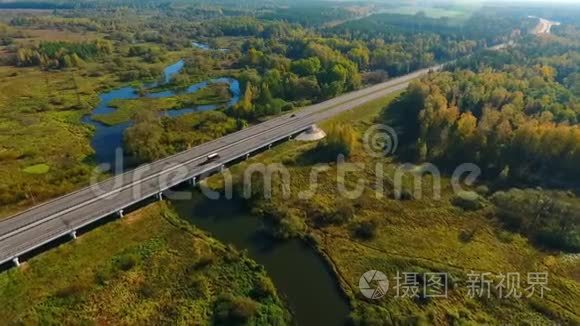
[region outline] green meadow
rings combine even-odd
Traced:
[[[34,257],[18,268],[0,274],[0,320],[21,324],[157,324],[164,323],[197,325],[238,323],[259,325],[268,324],[282,325],[288,323],[290,316],[264,269],[242,253],[224,245],[179,218],[170,206],[164,203],[154,203],[117,221],[104,225],[50,251]]]

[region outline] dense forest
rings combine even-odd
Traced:
[[[503,173],[516,179],[535,177],[568,180],[580,172],[576,167],[579,153],[577,125],[580,121],[580,103],[577,88],[579,58],[577,52],[578,41],[556,38],[551,40],[532,38],[524,39],[518,46],[502,51],[490,51],[459,61],[451,68],[455,71],[433,75],[413,84],[401,102],[414,104],[408,106],[411,110],[404,113],[409,119],[406,123],[407,136],[417,140],[417,155],[422,160],[428,159],[457,161],[476,160],[496,175]]]
[[[571,189],[577,189],[580,157],[580,101],[577,84],[579,61],[577,39],[552,36],[545,38],[527,37],[514,46],[501,51],[488,51],[460,60],[450,67],[452,71],[434,74],[411,84],[405,95],[392,105],[391,117],[395,116],[409,146],[409,154],[419,161],[437,162],[446,167],[452,168],[463,162],[475,162],[483,171],[483,177],[499,188],[516,185]],[[509,191],[494,198],[506,218],[506,223],[553,247],[577,251],[580,244],[577,215],[567,204],[540,193]],[[543,215],[543,219],[531,219],[538,214]],[[537,200],[539,206],[530,205]],[[536,196],[546,196],[542,200]]]

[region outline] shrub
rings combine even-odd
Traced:
[[[341,154],[348,157],[356,150],[357,138],[355,130],[350,125],[340,124],[335,124],[328,129],[327,136],[323,142],[320,145],[319,149],[327,159],[335,160],[337,156]]]
[[[259,304],[251,299],[243,297],[237,297],[229,294],[220,296],[216,302],[214,309],[214,319],[217,324],[244,324],[257,314],[259,306]]]
[[[258,299],[258,300],[263,298],[274,297],[276,293],[276,289],[272,281],[267,277],[262,275],[257,278],[256,284],[252,292],[252,296],[256,299]]]
[[[580,211],[577,206],[568,202],[570,198],[565,200],[552,193],[539,190],[530,190],[512,189],[506,192],[497,192],[490,198],[496,206],[496,212],[506,227],[526,235],[533,240],[542,245],[557,249],[575,252],[580,251]]]
[[[138,255],[133,253],[130,253],[122,255],[115,260],[114,265],[117,269],[124,271],[127,271],[131,269],[139,263],[140,263],[141,259],[142,258]]]
[[[336,203],[336,207],[333,216],[332,220],[333,224],[343,224],[353,219],[353,218],[355,214],[355,210],[353,205],[351,202],[343,201],[339,201]]]
[[[277,238],[282,239],[288,239],[292,238],[299,237],[304,233],[306,229],[306,225],[302,219],[292,214],[288,216],[279,220],[274,227],[273,235]]]
[[[480,209],[484,207],[482,199],[476,192],[470,191],[460,191],[451,201],[453,205],[469,211],[476,210]]]
[[[352,230],[355,237],[365,240],[369,240],[374,238],[376,236],[377,228],[377,224],[375,221],[371,221],[365,220],[367,221],[359,221],[354,223]]]
[[[321,227],[332,225],[341,225],[353,219],[355,211],[354,207],[352,203],[347,201],[340,201],[335,204],[334,210],[323,208],[316,206],[311,207],[307,212],[307,216],[316,224]]]
[[[471,241],[474,237],[476,232],[476,229],[472,229],[474,230],[461,230],[459,236],[459,240],[462,242],[467,243]]]
[[[69,286],[68,286],[57,291],[56,290],[55,296],[62,299],[77,299],[82,296],[83,292],[87,289],[83,286],[79,284],[74,284]]]

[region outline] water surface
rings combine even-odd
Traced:
[[[195,192],[193,200],[172,202],[179,214],[201,229],[208,231],[220,241],[233,244],[236,248],[247,250],[249,256],[260,264],[264,265],[269,275],[273,280],[275,285],[290,306],[295,315],[295,320],[298,325],[345,325],[349,311],[349,306],[339,287],[334,275],[324,260],[316,251],[300,240],[278,241],[274,240],[263,231],[264,226],[257,217],[252,216],[247,213],[241,201],[237,200],[214,200],[204,199],[201,194]]]
[[[293,240],[282,242],[272,240],[261,231],[263,226],[259,219],[248,215],[240,201],[231,200],[215,201],[206,200],[198,194],[191,200],[173,202],[180,215],[202,229],[208,231],[221,242],[233,245],[239,249],[246,250],[251,258],[264,266],[273,280],[276,287],[288,303],[294,314],[297,325],[343,325],[349,312],[348,304],[344,297],[332,272],[317,252],[300,240]],[[124,168],[133,166],[135,162],[127,155],[123,156],[123,133],[132,123],[131,121],[111,126],[92,120],[88,114],[82,120],[94,126],[95,131],[91,144],[95,151],[96,161],[101,164],[108,164],[115,173],[120,173]],[[240,99],[240,86],[237,80],[229,78],[218,78],[191,85],[185,89],[177,90],[168,90],[147,94],[148,97],[159,98],[198,91],[212,83],[228,83],[232,97],[226,106],[235,105]],[[134,87],[124,87],[100,94],[100,104],[92,111],[93,115],[114,113],[115,108],[108,106],[113,99],[132,99],[139,98]],[[188,113],[217,109],[219,105],[205,105],[168,111],[163,113],[170,117],[176,117]],[[165,68],[163,79],[165,84],[184,67],[182,60]],[[116,162],[116,151],[121,151],[122,162]],[[151,83],[147,87],[159,86],[159,83]]]
[[[104,115],[112,113],[117,109],[110,106],[111,101],[117,99],[137,99],[139,96],[136,88],[128,86],[104,92],[99,95],[99,104],[92,110],[91,114],[83,117],[82,121],[93,126],[95,130],[93,137],[91,141],[91,145],[95,151],[95,160],[97,164],[101,164],[108,172],[119,173],[124,169],[134,166],[136,160],[123,152],[123,135],[125,130],[132,125],[131,121],[109,126],[92,119],[92,116],[99,115]],[[217,109],[221,107],[230,107],[239,102],[241,94],[239,82],[235,79],[223,77],[224,78],[217,78],[190,85],[184,89],[174,90],[167,90],[149,93],[144,97],[155,98],[161,98],[184,94],[194,93],[206,87],[211,84],[218,83],[228,84],[231,95],[231,99],[224,105],[202,105],[166,111],[161,114],[171,117],[177,117],[188,113],[205,111]],[[184,68],[184,60],[179,61],[165,68],[163,74],[163,82],[151,83],[144,86],[147,88],[153,88],[170,82],[173,76],[179,73]]]

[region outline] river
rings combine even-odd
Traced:
[[[261,232],[263,225],[259,219],[248,214],[242,203],[236,200],[226,200],[216,201],[204,198],[194,190],[193,200],[172,201],[179,214],[198,227],[211,233],[217,239],[224,243],[233,244],[236,248],[247,251],[249,256],[264,266],[282,295],[294,313],[294,320],[299,325],[340,325],[345,323],[349,310],[348,303],[342,294],[334,275],[325,262],[313,248],[299,240],[275,241]],[[126,167],[134,166],[130,158],[125,155],[123,167],[115,159],[115,152],[123,147],[123,133],[133,122],[108,126],[91,119],[93,115],[107,114],[116,110],[108,105],[114,99],[136,99],[138,95],[134,87],[123,87],[100,94],[100,103],[91,113],[83,118],[84,122],[93,125],[95,130],[91,143],[95,151],[95,158],[98,164],[109,164],[117,174]],[[240,99],[240,87],[237,80],[230,78],[218,78],[195,84],[180,92],[193,93],[212,83],[220,82],[229,84],[232,97],[227,106],[235,105]],[[216,109],[216,104],[168,111],[167,116],[174,117],[192,112]],[[181,60],[169,66],[164,71],[164,83],[168,83],[173,75],[178,74],[185,64]],[[176,95],[177,91],[167,90],[146,95],[157,98]],[[146,87],[156,87],[159,83],[154,83]]]
[[[137,99],[139,97],[136,87],[122,87],[99,94],[100,101],[98,105],[91,113],[83,118],[83,122],[91,125],[95,128],[95,132],[91,141],[91,145],[95,151],[95,160],[97,164],[104,164],[108,166],[108,170],[118,172],[124,169],[134,167],[136,162],[130,155],[116,153],[123,148],[123,135],[125,130],[132,125],[131,121],[110,126],[104,124],[92,119],[93,116],[104,115],[114,112],[116,109],[109,105],[112,100],[117,99]],[[173,96],[179,94],[184,94],[193,93],[202,89],[213,83],[223,83],[228,84],[232,97],[226,106],[234,106],[240,99],[240,86],[238,81],[232,78],[217,78],[191,85],[185,89],[160,91],[147,94],[146,97],[155,98],[160,98]],[[164,69],[163,83],[149,83],[145,88],[151,88],[165,84],[169,82],[173,76],[180,72],[184,65],[184,61],[180,60]],[[171,110],[162,113],[171,117],[176,117],[187,113],[211,110],[218,108],[218,105],[202,105],[198,106]]]

